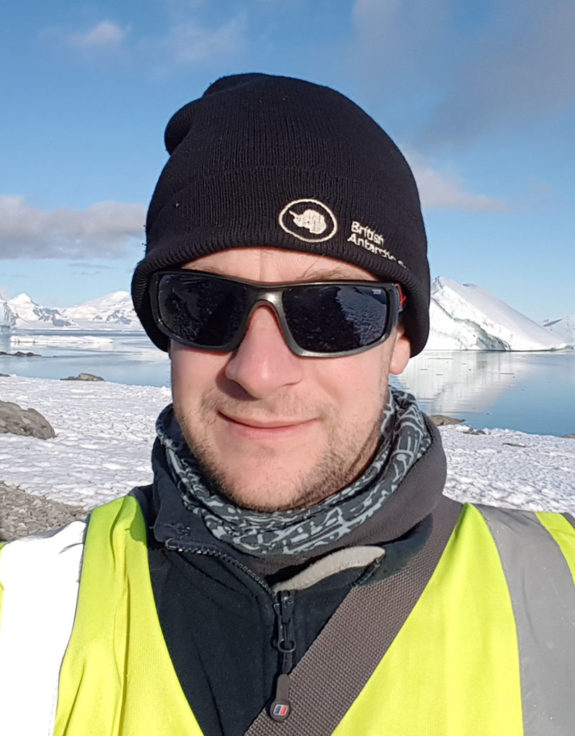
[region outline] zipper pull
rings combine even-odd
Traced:
[[[289,674],[279,674],[276,683],[276,687],[275,696],[269,708],[269,714],[272,719],[279,722],[284,721],[289,717],[291,710],[291,706],[289,698],[290,687]]]
[[[289,673],[293,665],[293,657],[295,650],[295,644],[293,626],[293,614],[294,598],[292,593],[288,591],[282,591],[278,594],[278,598],[273,606],[277,619],[277,636],[276,647],[280,654],[280,670],[277,677],[274,698],[269,708],[269,716],[276,721],[285,721],[291,713],[291,705],[289,697],[290,689]]]

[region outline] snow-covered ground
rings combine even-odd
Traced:
[[[28,492],[88,508],[111,499],[151,480],[150,459],[156,415],[171,400],[168,388],[132,386],[103,382],[85,383],[11,377],[0,379],[0,398],[42,412],[57,432],[56,439],[40,440],[7,434],[0,435],[0,480],[19,485]],[[461,425],[440,428],[448,459],[447,494],[459,500],[468,500],[503,506],[575,512],[575,439],[534,435],[508,430],[485,430],[485,434],[470,434],[467,427]]]
[[[65,381],[12,377],[0,379],[0,396],[2,400],[15,402],[24,408],[35,408],[48,419],[58,436],[52,440],[42,440],[0,433],[0,479],[10,484],[20,485],[23,490],[67,503],[90,507],[125,493],[134,486],[151,482],[150,453],[155,431],[155,420],[161,409],[172,400],[169,389],[99,382]]]

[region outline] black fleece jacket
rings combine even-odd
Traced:
[[[445,476],[445,460],[437,429],[428,421],[432,443],[379,513],[353,532],[309,557],[288,557],[262,560],[242,554],[215,539],[197,518],[183,507],[180,493],[167,470],[159,443],[154,448],[157,469],[153,485],[133,491],[144,510],[150,530],[148,546],[152,584],[162,630],[180,683],[205,736],[238,736],[245,733],[258,714],[272,702],[278,673],[290,671],[303,656],[352,587],[399,574],[409,568],[411,560],[422,557],[433,528],[434,513],[438,513]],[[326,557],[341,549],[349,550],[347,562],[343,562],[333,574],[317,576],[317,582],[302,588],[292,576],[303,570],[312,575]],[[353,562],[354,547],[375,545],[374,561],[366,566]],[[281,654],[279,644],[281,639],[289,641],[292,652]]]

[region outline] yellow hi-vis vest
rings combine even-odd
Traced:
[[[572,736],[575,731],[575,530],[561,514],[516,512],[465,505],[427,586],[375,670],[334,730],[325,731],[316,723],[298,736],[333,733],[342,736]],[[179,683],[160,628],[149,574],[145,521],[135,498],[125,497],[93,511],[84,540],[84,526],[77,522],[54,535],[41,535],[5,545],[0,555],[0,732],[11,736],[198,736],[202,733]],[[271,722],[258,733],[295,734],[289,719],[281,724]],[[345,662],[321,685],[346,676]],[[50,662],[43,662],[45,648]]]

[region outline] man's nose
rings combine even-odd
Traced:
[[[279,323],[271,307],[259,306],[253,313],[241,344],[231,355],[225,369],[225,377],[239,384],[253,398],[264,398],[273,394],[276,390],[285,386],[298,383],[303,377],[303,359],[291,352],[284,339]]]

